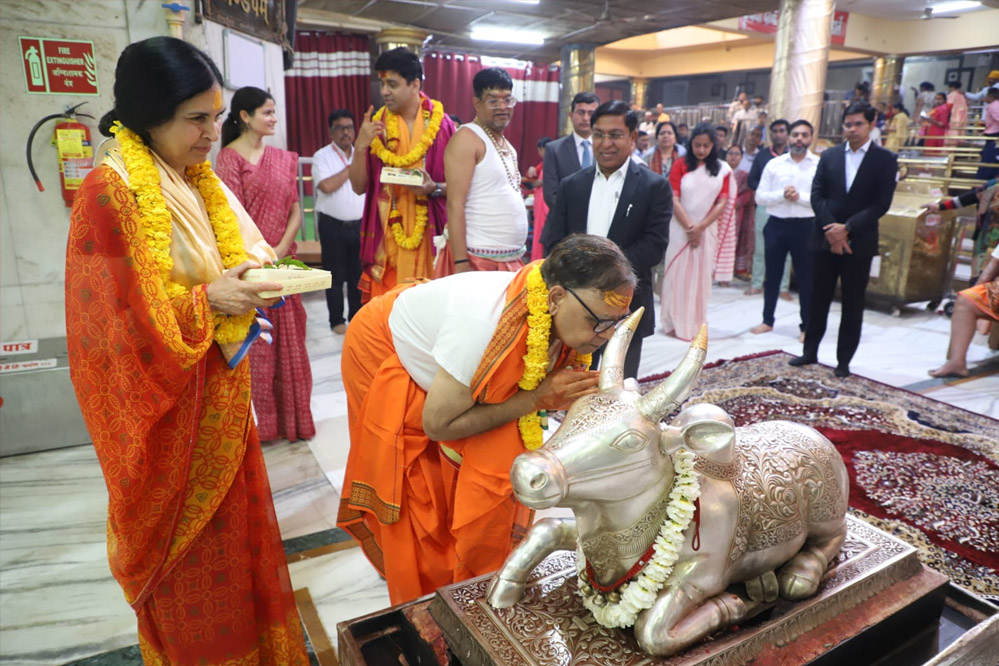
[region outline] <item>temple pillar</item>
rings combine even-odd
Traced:
[[[898,89],[901,83],[902,69],[904,62],[904,56],[890,55],[874,58],[874,69],[871,93],[871,103],[884,102],[889,106],[898,101]]]
[[[424,41],[426,40],[428,33],[421,30],[409,28],[385,28],[375,35],[375,40],[378,47],[378,52],[381,53],[399,47],[404,47],[419,55]]]
[[[630,78],[630,97],[631,103],[636,104],[643,109],[647,109],[647,95],[649,80],[645,78]]]
[[[572,98],[578,93],[594,91],[595,83],[594,79],[595,69],[595,46],[586,44],[567,44],[562,46],[561,52],[559,123],[560,135],[566,135],[573,131],[570,118]]]
[[[770,86],[769,115],[770,119],[784,118],[790,122],[800,119],[808,120],[818,130],[820,126],[831,32],[831,24],[836,0],[781,0],[779,21],[775,42],[775,54]]]

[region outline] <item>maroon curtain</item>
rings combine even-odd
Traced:
[[[536,147],[537,141],[544,136],[557,138],[558,123],[559,70],[557,66],[536,65],[530,62],[507,60],[460,54],[429,52],[424,54],[425,89],[428,95],[442,102],[447,113],[458,115],[463,123],[471,122],[475,115],[472,100],[474,96],[472,80],[476,73],[485,67],[498,66],[506,70],[514,81],[514,95],[518,100],[511,122],[504,134],[518,152],[521,173],[540,162]]]
[[[294,67],[285,72],[285,80],[288,148],[303,157],[311,157],[317,150],[330,142],[329,129],[326,122],[330,110],[345,107],[355,115],[355,123],[358,128],[370,102],[371,61],[368,36],[308,32],[301,32],[296,35]]]

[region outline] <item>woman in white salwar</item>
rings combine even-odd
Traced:
[[[707,310],[718,247],[718,228],[732,222],[723,219],[726,214],[731,216],[735,208],[729,204],[735,193],[731,182],[732,169],[717,157],[717,141],[711,124],[703,123],[694,128],[689,139],[690,149],[684,159],[674,163],[669,179],[674,193],[674,213],[670,227],[670,239],[665,258],[660,317],[664,332],[683,340],[692,340],[702,324],[706,323]]]

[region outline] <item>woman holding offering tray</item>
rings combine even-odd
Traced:
[[[101,131],[115,133],[118,144],[84,180],[73,205],[66,261],[66,320],[71,379],[109,490],[107,533],[110,568],[137,616],[140,649],[146,665],[307,665],[307,657],[250,402],[250,370],[243,356],[259,330],[254,309],[276,303],[258,294],[281,289],[280,283],[239,280],[246,269],[274,261],[275,255],[236,198],[217,178],[207,161],[224,108],[219,70],[205,54],[180,39],[156,37],[129,45],[117,60],[114,109],[101,120]]]
[[[302,217],[297,190],[297,154],[263,144],[263,137],[274,135],[277,121],[274,99],[266,91],[253,87],[245,87],[236,91],[231,102],[229,114],[222,128],[222,148],[216,161],[216,169],[220,178],[232,189],[279,257],[296,253],[295,239]],[[291,441],[315,437],[315,428],[310,407],[312,384],[311,368],[305,345],[307,316],[299,294],[285,297],[283,304],[267,312],[273,325],[274,344],[256,345],[251,349],[252,396],[261,440],[266,441],[285,438]]]

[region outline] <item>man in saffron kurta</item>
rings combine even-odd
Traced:
[[[402,284],[363,307],[347,331],[342,362],[351,441],[338,524],[357,538],[372,564],[386,577],[392,603],[403,603],[444,585],[497,569],[530,524],[530,512],[514,500],[508,475],[513,459],[526,448],[518,419],[539,410],[566,407],[578,397],[595,391],[595,374],[581,370],[578,355],[594,352],[609,338],[617,321],[627,314],[635,279],[628,262],[612,242],[591,236],[573,235],[547,259],[515,272],[471,272],[420,284]],[[548,374],[535,390],[524,390],[525,357],[539,350]],[[547,309],[548,328],[528,321],[529,301]],[[540,271],[544,295],[529,289],[531,271]]]
[[[166,294],[121,158],[113,154],[84,180],[74,203],[67,252],[66,279],[67,340],[72,381],[109,490],[107,537],[110,569],[138,617],[139,643],[145,664],[225,665],[308,664],[258,436],[251,415],[249,366],[245,358],[231,370],[221,347],[213,342],[215,327],[206,284],[223,274],[223,262],[202,200],[179,173],[153,155],[174,229],[170,249],[174,267],[170,278],[190,290],[170,300]],[[245,252],[255,262],[272,261],[275,256],[236,199],[220,184],[237,216]]]
[[[374,64],[381,80],[381,92],[385,105],[375,113],[372,106],[365,115],[355,143],[357,153],[349,168],[349,179],[356,194],[366,194],[361,227],[361,254],[362,276],[359,284],[363,303],[388,291],[397,284],[414,279],[430,278],[433,270],[433,236],[442,234],[446,225],[444,149],[455,128],[440,102],[432,100],[422,93],[422,66],[416,54],[401,47],[383,53]],[[419,185],[403,185],[381,182],[385,166],[421,170],[424,181]]]

